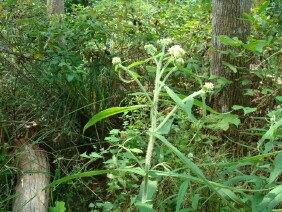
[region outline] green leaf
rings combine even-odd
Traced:
[[[219,192],[224,196],[228,197],[229,198],[235,202],[239,204],[244,204],[242,200],[232,191],[228,189],[223,188],[219,188],[221,189],[218,189],[218,193]]]
[[[132,148],[128,150],[130,150],[130,151],[138,154],[143,153],[143,151],[137,148]]]
[[[183,182],[180,187],[178,194],[177,201],[176,212],[179,212],[180,208],[186,194],[187,189],[189,184],[189,180],[187,180]]]
[[[54,181],[45,187],[44,190],[55,186],[56,185],[58,185],[65,182],[75,179],[84,177],[88,177],[97,175],[106,174],[112,172],[112,170],[95,170],[97,171],[93,171],[81,173],[75,174],[59,179],[55,181]]]
[[[259,148],[265,140],[269,139],[270,140],[272,139],[274,134],[277,128],[278,129],[281,125],[282,127],[282,118],[280,119],[273,125],[271,125],[269,129],[258,142],[257,148]]]
[[[172,124],[174,120],[175,119],[169,119],[166,123],[162,128],[160,128],[158,132],[160,133],[158,134],[168,134],[171,128]]]
[[[244,107],[239,105],[235,105],[231,108],[234,110],[238,110],[243,109],[244,113],[244,115],[248,114],[249,113],[255,112],[257,109],[258,108]]]
[[[86,158],[90,158],[89,155],[88,156],[86,152],[82,153],[84,154],[80,154],[80,157]]]
[[[187,75],[192,77],[198,80],[199,81],[201,81],[199,77],[191,71],[181,66],[177,65],[177,68],[181,71],[182,71],[187,74]]]
[[[203,173],[199,167],[195,164],[188,158],[185,156],[175,147],[164,137],[162,135],[156,134],[154,135],[161,141],[173,152],[182,160],[185,164],[186,165],[199,177],[206,180],[206,179]]]
[[[169,86],[164,86],[165,90],[166,88],[167,93],[175,102],[181,109],[183,109],[187,116],[191,118],[192,117],[191,110],[193,105],[194,99],[192,97],[190,98],[184,103],[178,95],[174,93],[175,92],[168,87]]]
[[[190,97],[190,99],[189,97],[185,103],[185,108],[184,108],[186,113],[188,117],[195,121],[196,120],[194,116],[192,114],[192,109],[194,101],[194,98]]]
[[[281,103],[282,103],[282,96],[276,96],[275,99]]]
[[[192,203],[192,208],[195,210],[199,209],[198,208],[198,204],[200,199],[200,195],[199,194],[195,194],[197,195],[194,195]]]
[[[231,38],[225,35],[220,35],[222,36],[218,36],[219,40],[226,45],[237,47],[242,45],[243,42],[239,40],[238,39],[237,37]]]
[[[9,195],[7,198],[0,200],[0,205],[4,205],[4,203],[9,201],[10,200],[14,198],[17,198],[15,197],[22,195],[19,193],[17,193],[13,195]]]
[[[222,61],[222,63],[233,71],[233,73],[237,73],[237,68],[229,63],[228,63],[224,61]]]
[[[270,1],[268,0],[264,2],[261,6],[258,12],[258,14],[260,14],[265,11],[268,6],[270,3]]]
[[[142,203],[141,201],[137,201],[135,205],[136,205],[137,209],[138,208],[140,212],[154,212],[152,203]]]
[[[224,200],[226,204],[233,209],[235,209],[236,208],[221,195],[214,186],[214,184],[207,180],[202,171],[199,167],[188,158],[185,156],[164,137],[163,136],[158,134],[158,133],[153,134],[163,143],[175,154],[179,157],[190,170],[196,174],[198,178],[199,178],[213,191],[223,200]]]
[[[154,170],[150,170],[149,173],[150,176],[155,177],[159,177],[163,176],[170,177],[175,177],[177,178],[190,180],[200,184],[206,185],[207,183],[203,180],[197,177],[190,176],[192,175],[190,174],[179,174],[174,172],[158,171]],[[210,181],[208,181],[213,187],[224,188],[235,191],[240,190],[238,191],[245,190],[243,189],[241,189],[234,187],[229,186],[214,182]],[[250,191],[249,189],[245,189],[246,190],[244,191]]]
[[[168,86],[164,86],[165,89],[167,93],[174,101],[178,106],[184,110],[185,106],[184,102],[182,102],[182,100],[176,95],[178,94],[175,94],[173,90],[171,90]]]
[[[217,130],[215,129],[220,129],[225,131],[229,129],[230,124],[233,124],[238,127],[238,126],[240,123],[241,122],[237,115],[227,113],[229,114],[221,114],[217,115],[213,114],[207,116],[206,122],[209,123],[213,123],[215,124],[210,124],[206,125],[206,127],[212,129]]]
[[[113,107],[102,111],[92,117],[87,123],[84,127],[83,129],[83,133],[90,127],[97,123],[99,121],[114,115],[128,111],[135,110],[144,107],[146,107],[146,105],[135,105],[137,106],[123,107]]]
[[[255,95],[253,94],[255,94],[253,89],[246,89],[244,95],[253,96]]]
[[[138,167],[132,167],[128,168],[116,169],[117,171],[124,172],[129,172],[137,174],[141,176],[145,176],[146,173],[145,172],[142,168]]]
[[[198,107],[203,108],[204,106],[203,102],[199,100],[192,98],[190,99],[188,99],[187,102],[194,100],[193,101],[193,105],[197,106]],[[210,107],[206,105],[205,108],[206,106],[206,110],[212,113],[217,114],[221,114]],[[182,99],[183,99],[187,96],[181,94],[177,95]],[[185,107],[187,107],[186,103],[185,102]],[[191,103],[187,103],[188,105]],[[188,107],[187,109],[189,109]]]
[[[251,162],[251,163],[258,162],[261,160],[265,158],[271,157],[271,156],[279,154],[282,151],[279,151],[275,152],[267,153],[263,154],[249,157],[247,157],[238,161],[226,163],[227,162],[221,163],[212,164],[212,166],[221,167],[229,167],[238,165]],[[251,164],[247,164],[245,165],[249,165]]]
[[[92,158],[102,158],[104,157],[95,152],[92,152],[89,156]]]
[[[68,74],[67,77],[67,81],[70,82],[74,79],[75,75],[73,74]]]
[[[148,187],[147,198],[146,196],[147,201],[146,203],[142,203],[141,200],[143,192],[144,186],[144,181],[142,182],[140,191],[137,199],[140,200],[136,202],[136,205],[140,211],[145,212],[149,211],[148,212],[152,211],[152,212],[154,211],[153,208],[152,202],[153,196],[157,189],[157,181],[148,180]]]
[[[275,207],[282,202],[282,185],[278,185],[280,186],[277,186],[273,189],[265,196],[264,197],[262,201],[257,207],[257,211],[259,212],[263,212],[270,211]]]
[[[199,107],[202,108],[203,108],[203,102],[199,100],[195,99],[194,99],[193,103],[194,105]],[[216,114],[220,114],[220,113],[211,108],[212,107],[206,106],[206,110],[212,113]]]
[[[155,67],[157,66],[147,66],[145,67],[148,72],[150,72],[155,73],[157,68]]]
[[[141,76],[137,73],[135,72],[129,70],[129,71],[133,77],[133,79],[137,79]]]
[[[156,58],[160,56],[160,54],[159,54],[157,55],[156,55],[153,57],[147,59],[143,61],[138,61],[131,64],[127,67],[128,70],[133,67],[141,65],[145,63],[146,63],[154,58]]]
[[[268,180],[268,184],[270,184],[276,180],[276,177],[277,179],[280,175],[282,171],[282,153],[280,153],[276,156],[273,166],[274,164],[274,168],[271,171],[270,176]]]
[[[56,201],[55,203],[55,207],[50,208],[49,210],[53,212],[65,212],[66,211],[65,202],[61,201]]]
[[[251,22],[257,21],[256,20],[256,18],[254,16],[247,13],[243,13],[246,18]]]
[[[126,68],[129,69],[136,66],[141,65],[147,62],[147,60],[143,61],[141,61],[135,62],[131,64]]]
[[[248,41],[248,43],[243,45],[245,49],[252,51],[255,53],[262,53],[263,49],[263,48],[267,43],[267,41],[265,40],[250,40],[252,41]]]

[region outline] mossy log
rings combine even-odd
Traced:
[[[17,196],[16,195],[15,200],[13,206],[13,212],[47,212],[49,203],[49,190],[41,190],[45,187],[50,183],[50,168],[47,155],[38,145],[33,145],[28,142],[27,139],[15,139],[14,143],[16,151],[16,163],[18,170],[17,183],[15,191]]]

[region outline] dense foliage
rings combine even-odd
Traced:
[[[252,32],[246,43],[226,36],[220,38],[223,43],[234,47],[234,54],[243,54],[246,59],[251,61],[250,78],[241,82],[245,85],[250,84],[245,94],[250,96],[251,102],[250,108],[234,104],[232,112],[222,114],[212,108],[212,96],[228,83],[226,79],[209,75],[211,48],[211,2],[207,0],[180,0],[172,1],[118,0],[66,1],[66,14],[59,16],[47,15],[45,2],[37,0],[20,1],[8,0],[0,3],[0,90],[1,94],[0,105],[0,166],[0,211],[9,211],[15,196],[14,192],[17,170],[15,166],[16,154],[13,150],[13,139],[23,136],[47,150],[52,168],[51,201],[50,211],[73,211],[78,209],[92,211],[271,211],[282,206],[281,164],[282,160],[282,97],[281,58],[282,4],[277,0],[254,3],[251,14],[246,14],[246,20],[252,24]],[[235,67],[229,64],[231,70],[236,71]]]

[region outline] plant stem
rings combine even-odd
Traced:
[[[155,132],[157,125],[158,106],[160,90],[159,91],[160,84],[160,80],[162,75],[161,70],[161,66],[162,56],[159,61],[156,61],[157,68],[156,73],[156,75],[154,87],[154,95],[151,107],[150,115],[151,119],[151,132]],[[144,186],[144,188],[142,196],[142,203],[145,203],[147,199],[148,187],[149,175],[148,173],[150,169],[151,165],[151,160],[153,151],[154,143],[156,139],[155,134],[151,133],[150,132],[148,145],[146,153],[145,166]]]

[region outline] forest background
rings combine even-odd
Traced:
[[[280,1],[253,1],[227,0],[220,5],[221,0],[177,0],[173,1],[149,0],[126,0],[52,1],[28,0],[24,1],[9,0],[0,2],[0,90],[1,94],[0,105],[0,211],[16,211],[20,195],[15,188],[23,183],[20,177],[31,176],[31,180],[43,173],[38,170],[24,170],[21,164],[36,163],[26,156],[32,148],[39,149],[47,159],[48,193],[46,211],[251,211],[274,211],[282,206],[282,151],[282,100],[281,57],[282,5]],[[233,19],[223,18],[226,13],[219,11],[227,11]],[[243,31],[231,29],[242,25]]]

